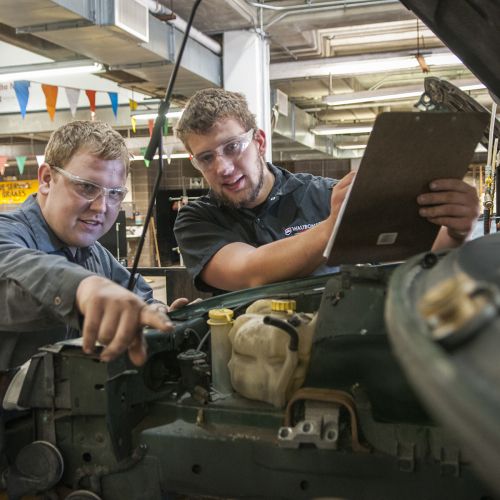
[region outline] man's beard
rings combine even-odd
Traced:
[[[218,193],[213,190],[212,191],[213,196],[222,204],[230,208],[238,209],[243,208],[247,208],[254,203],[259,195],[264,183],[264,162],[260,156],[257,160],[258,177],[257,182],[245,198],[239,201],[235,201],[229,198],[222,192]]]

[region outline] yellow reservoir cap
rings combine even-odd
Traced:
[[[279,312],[277,311],[286,312],[294,312],[296,309],[296,301],[291,299],[289,300],[279,300],[273,299],[271,302],[271,308],[273,312]]]
[[[218,309],[211,309],[208,313],[209,319],[217,321],[228,321],[228,322],[232,321],[234,314],[233,310],[226,308],[220,308]]]

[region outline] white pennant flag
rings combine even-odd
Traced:
[[[36,160],[39,168],[42,164],[43,164],[45,160],[45,156],[43,155],[36,155]]]
[[[76,112],[80,93],[80,89],[70,88],[66,87],[65,89],[67,98],[72,116],[74,119]]]
[[[167,144],[165,148],[166,152],[167,159],[167,163],[170,165],[172,157],[171,159],[171,156],[173,151],[174,145],[175,144]]]

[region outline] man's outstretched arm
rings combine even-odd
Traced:
[[[237,290],[309,275],[325,261],[323,253],[333,228],[341,205],[355,174],[351,172],[334,186],[331,198],[331,211],[329,217],[315,226],[303,232],[291,237],[266,244],[256,248],[246,243],[236,242],[228,244],[221,248],[208,262],[201,273],[201,277],[205,283],[213,287],[225,290]]]
[[[147,357],[146,346],[141,327],[148,326],[164,331],[169,331],[173,329],[173,325],[167,315],[168,307],[160,304],[148,304],[135,294],[105,278],[95,275],[83,279],[78,286],[76,294],[76,306],[84,317],[82,333],[84,352],[91,353],[97,341],[105,346],[100,357],[102,361],[110,361],[128,350],[131,361],[136,365],[141,365],[145,362]]]

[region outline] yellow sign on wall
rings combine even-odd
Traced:
[[[27,180],[25,181],[10,181],[0,182],[0,204],[22,204],[28,196],[33,193],[36,193],[38,188],[38,180]]]

